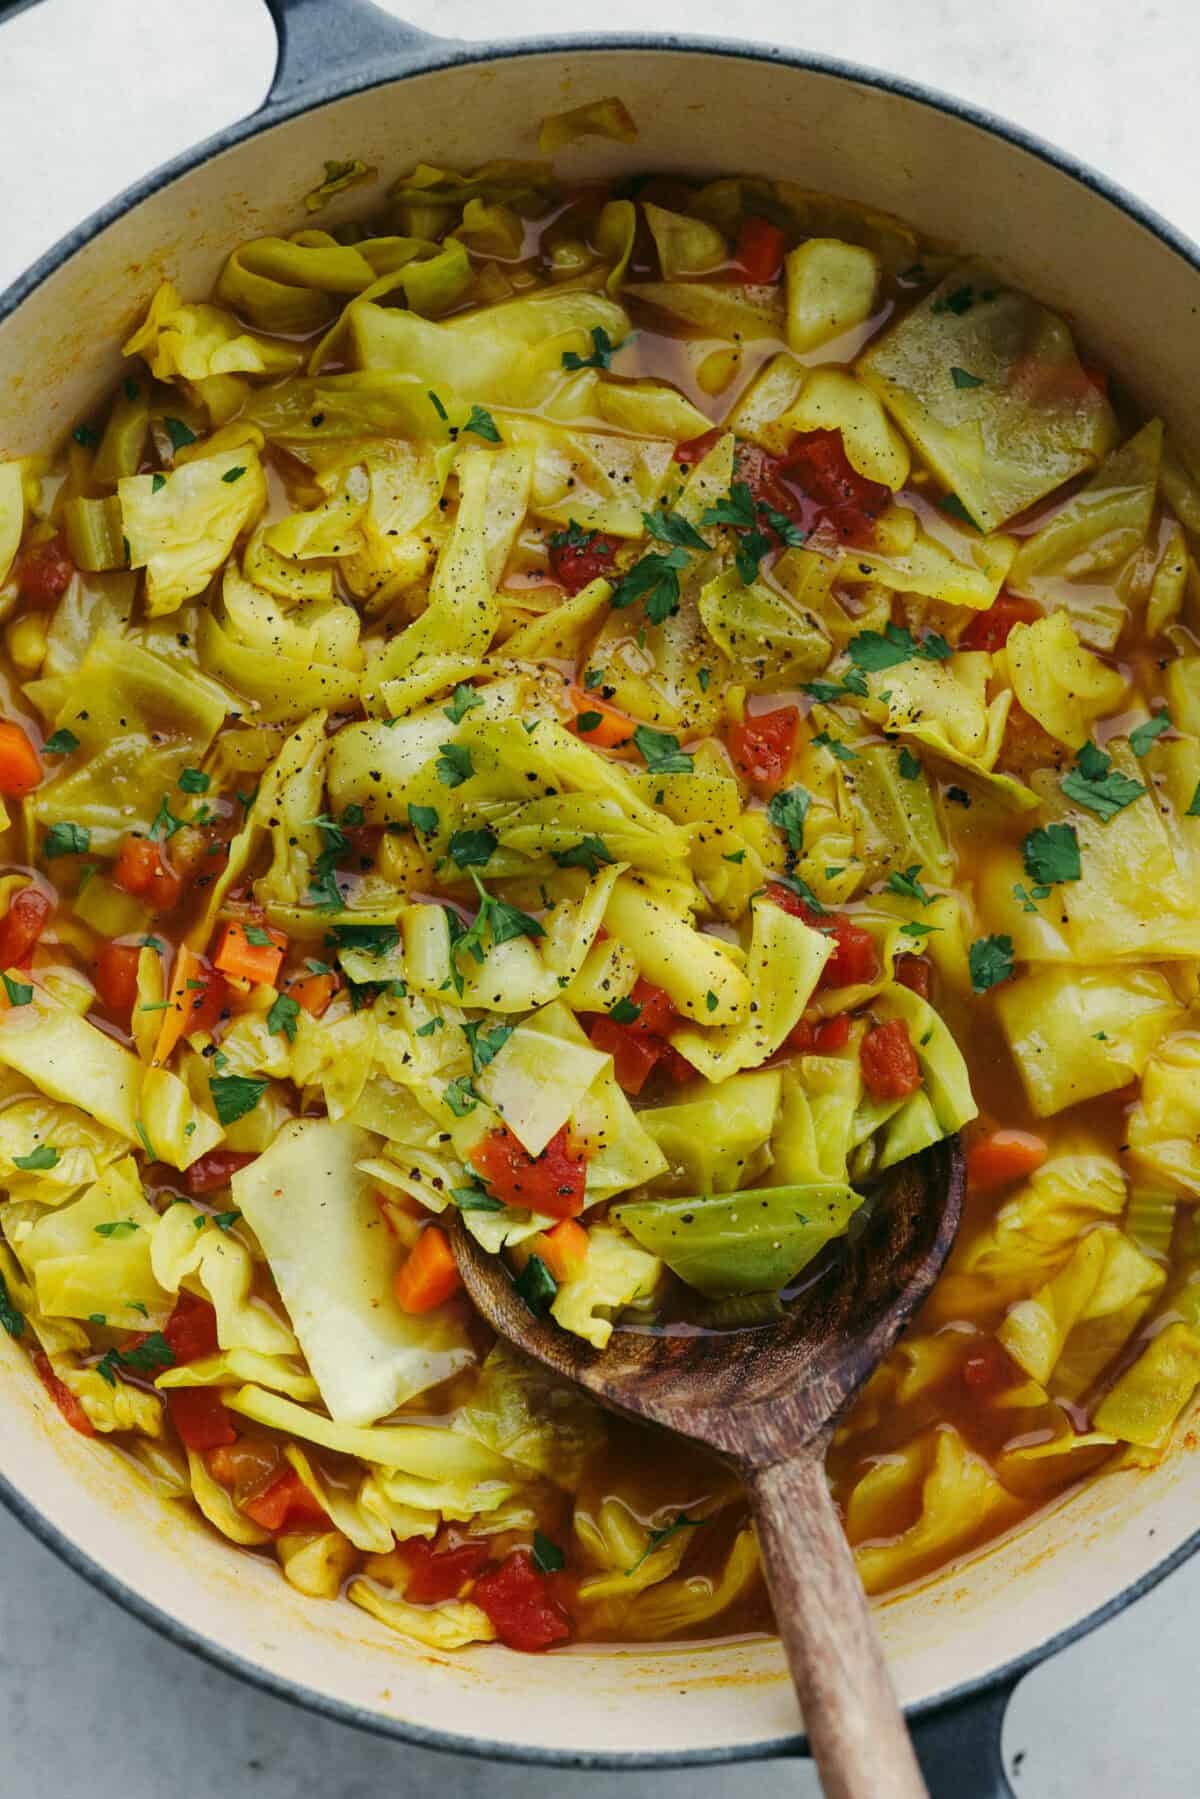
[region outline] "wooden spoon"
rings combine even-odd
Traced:
[[[674,1334],[617,1330],[603,1353],[529,1312],[501,1259],[483,1253],[455,1214],[451,1222],[455,1256],[470,1299],[498,1333],[565,1380],[577,1383],[609,1409],[664,1427],[707,1447],[733,1466],[749,1490],[773,1603],[809,1741],[828,1799],[923,1799],[926,1791],[882,1655],[863,1590],[824,1474],[824,1456],[837,1419],[924,1299],[945,1263],[959,1225],[965,1162],[956,1136],[891,1170],[869,1207],[865,1224],[819,1278],[767,1326],[707,1334]]]

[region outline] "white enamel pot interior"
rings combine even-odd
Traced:
[[[49,258],[0,305],[0,456],[29,452],[53,440],[115,380],[119,346],[163,276],[192,296],[205,295],[229,250],[246,237],[296,229],[325,158],[359,156],[389,177],[422,160],[464,168],[495,156],[534,157],[540,116],[611,93],[623,96],[641,130],[633,147],[588,138],[561,156],[567,175],[618,175],[645,168],[779,176],[892,211],[939,238],[986,251],[1005,274],[1070,315],[1087,347],[1119,369],[1143,402],[1186,438],[1197,366],[1200,277],[1188,249],[1163,226],[1038,148],[941,102],[854,71],[785,61],[767,50],[673,43],[505,45],[497,52],[409,40],[405,54],[344,74],[332,100],[302,90],[122,201]],[[595,1765],[757,1756],[794,1746],[799,1723],[791,1687],[774,1642],[574,1652],[574,1665],[489,1647],[454,1656],[412,1645],[350,1606],[310,1601],[288,1587],[273,1564],[238,1552],[182,1511],[161,1504],[103,1441],[88,1442],[64,1427],[18,1347],[1,1334],[0,1468],[6,1502],[76,1567],[170,1636],[276,1691],[344,1719],[443,1747]],[[1159,1468],[1104,1476],[981,1556],[878,1608],[877,1618],[903,1702],[921,1711],[1030,1662],[1149,1583],[1188,1552],[1200,1511],[1200,1458],[1181,1446]],[[373,191],[345,194],[320,217],[323,227],[357,212]]]

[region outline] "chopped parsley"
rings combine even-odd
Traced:
[[[812,740],[814,746],[826,748],[837,759],[841,761],[857,760],[857,752],[850,748],[844,741],[831,737],[829,733],[823,730],[815,735]]]
[[[414,829],[428,835],[435,833],[439,827],[439,814],[434,807],[416,805],[409,803],[407,810],[409,822]]]
[[[984,937],[972,943],[969,950],[969,971],[973,989],[977,993],[983,993],[1011,978],[1014,971],[1013,941],[1009,935],[1002,934]]]
[[[601,326],[591,328],[590,335],[593,347],[591,355],[585,357],[574,351],[564,351],[561,358],[562,367],[570,372],[590,368],[601,370],[608,370],[617,347],[613,345],[607,331]]]
[[[354,949],[379,957],[385,956],[399,944],[400,938],[399,928],[393,924],[341,924],[332,926],[328,939],[339,949]]]
[[[705,998],[706,1007],[709,1012],[715,1011],[719,1004],[719,999],[715,992],[711,990],[706,991]]]
[[[497,443],[501,441],[500,434],[490,411],[478,405],[473,405],[467,421],[462,428],[462,433],[473,433],[490,442]]]
[[[902,872],[894,870],[888,875],[885,885],[887,890],[900,896],[914,899],[926,907],[933,902],[934,896],[929,894],[918,878],[922,864],[914,864]]]
[[[172,446],[176,451],[196,441],[196,435],[182,420],[172,417],[166,417],[163,422]]]
[[[962,502],[956,494],[951,493],[944,496],[938,503],[941,510],[958,521],[977,529],[975,521]]]
[[[188,767],[183,770],[179,776],[178,785],[181,790],[190,794],[203,794],[209,790],[211,784],[210,775],[197,768]]]
[[[744,860],[746,852],[744,848],[735,852],[727,853],[723,855],[722,859],[730,864],[740,865]]]
[[[22,983],[15,980],[5,971],[2,976],[6,994],[10,1005],[16,1007],[24,1006],[32,1002],[33,988],[31,984]]]
[[[443,714],[457,726],[469,711],[483,705],[483,699],[474,689],[464,683],[460,683],[455,687],[450,704],[443,708]]]
[[[461,1027],[470,1048],[475,1073],[479,1073],[492,1062],[512,1034],[514,1026],[498,1025],[488,1030],[479,1022],[464,1022]]]
[[[687,551],[675,546],[665,554],[653,553],[645,555],[615,583],[612,595],[612,605],[620,610],[639,600],[643,601],[647,619],[653,624],[661,623],[679,609],[681,593],[678,572],[688,565]]]
[[[641,514],[649,536],[663,543],[685,549],[708,552],[709,546],[693,525],[677,512],[658,510]]]
[[[957,366],[951,366],[950,374],[955,390],[966,390],[980,387],[985,384],[982,379]]]
[[[473,772],[471,755],[468,748],[452,743],[441,746],[435,765],[438,781],[451,788],[458,786],[470,777]]]
[[[535,1530],[532,1543],[532,1558],[535,1568],[543,1574],[557,1572],[563,1568],[565,1561],[564,1552],[539,1530]]]
[[[1040,888],[1049,888],[1053,883],[1078,881],[1081,876],[1081,860],[1079,843],[1074,827],[1067,824],[1056,823],[1031,831],[1024,839],[1021,846],[1026,876]],[[1035,891],[1034,898],[1041,898],[1047,895]]]
[[[1160,710],[1149,719],[1130,731],[1128,740],[1131,748],[1136,756],[1143,757],[1149,750],[1158,737],[1172,728],[1172,721],[1167,710]]]
[[[52,859],[66,855],[87,853],[90,845],[90,829],[72,822],[60,822],[49,827],[43,842],[43,854],[46,859]]]
[[[458,868],[463,869],[475,866],[485,867],[497,847],[498,840],[495,834],[487,828],[457,830],[451,834],[447,844],[448,854]]]
[[[448,414],[440,398],[434,390],[429,390],[427,396],[438,416],[444,421],[448,421]]]
[[[283,1035],[289,1043],[294,1043],[301,1009],[298,1002],[287,993],[280,993],[273,1003],[267,1014],[268,1033]]]
[[[17,1340],[22,1337],[25,1326],[24,1316],[13,1303],[4,1276],[0,1272],[0,1324],[10,1337]]]
[[[596,874],[601,866],[611,864],[614,858],[601,838],[595,835],[585,835],[579,842],[564,850],[551,852],[552,858],[560,868],[582,867],[591,875]]]
[[[130,1219],[98,1223],[94,1228],[94,1233],[104,1238],[114,1240],[129,1237],[140,1228],[136,1222]]]
[[[431,1037],[438,1030],[444,1027],[445,1021],[443,1015],[435,1014],[422,1025],[416,1029],[416,1036],[424,1038]]]
[[[768,821],[783,833],[793,856],[798,856],[803,848],[804,825],[811,802],[810,795],[803,787],[795,786],[776,793],[767,804]]]
[[[521,1273],[514,1281],[514,1289],[531,1313],[538,1316],[547,1311],[557,1294],[558,1285],[546,1264],[538,1255],[532,1254]]]
[[[450,1194],[460,1211],[476,1211],[493,1213],[505,1209],[504,1202],[490,1193],[484,1183],[475,1176],[469,1186],[450,1188]]]
[[[678,738],[671,734],[656,731],[649,726],[639,725],[633,733],[634,742],[650,773],[663,774],[680,772],[691,773],[694,765],[692,756],[681,750]]]
[[[54,732],[44,745],[43,749],[45,754],[62,755],[70,754],[79,747],[80,740],[69,730],[64,727]]]
[[[469,1076],[456,1076],[445,1088],[442,1096],[445,1103],[456,1117],[463,1117],[472,1112],[480,1101],[480,1096],[476,1091]]]
[[[972,286],[964,285],[955,289],[933,301],[930,310],[934,315],[948,312],[960,317],[970,311],[975,301],[975,295]]]
[[[14,1166],[26,1172],[41,1172],[54,1168],[60,1160],[59,1150],[49,1145],[43,1144],[36,1146],[27,1156],[17,1156],[13,1158]]]
[[[1075,766],[1060,782],[1063,794],[1106,822],[1147,792],[1144,785],[1127,777],[1112,766],[1112,758],[1089,741],[1078,753]]]
[[[167,795],[163,795],[156,813],[149,828],[148,837],[153,840],[161,835],[162,841],[167,841],[185,825],[185,820],[173,814],[170,808]]]
[[[241,1075],[217,1075],[210,1077],[209,1086],[219,1122],[224,1126],[231,1124],[254,1110],[270,1085],[266,1078]]]
[[[74,442],[83,447],[96,447],[100,441],[100,435],[94,428],[84,425],[75,428],[71,434]]]
[[[922,765],[918,758],[904,745],[899,751],[898,764],[900,775],[907,780],[917,779],[922,774]]]
[[[175,1364],[176,1356],[170,1345],[160,1331],[154,1331],[145,1336],[141,1342],[126,1350],[109,1349],[96,1365],[96,1371],[111,1385],[115,1385],[117,1368],[150,1376]]]
[[[847,645],[848,654],[856,667],[866,672],[880,672],[912,659],[944,660],[953,653],[950,645],[936,632],[919,641],[907,628],[889,622],[881,633],[871,630],[857,634]]]
[[[629,996],[624,996],[616,1001],[607,1014],[615,1022],[625,1025],[630,1025],[634,1023],[640,1018],[643,1008],[641,1004],[635,1003]]]
[[[218,1226],[223,1232],[228,1232],[242,1217],[241,1211],[236,1209],[212,1214],[212,1222]]]
[[[222,475],[221,479],[223,483],[232,484],[240,479],[246,472],[246,466],[233,466]]]
[[[684,1529],[698,1528],[704,1520],[693,1519],[681,1512],[666,1526],[649,1528],[646,1546],[633,1564],[624,1571],[627,1578],[637,1572],[650,1555],[659,1547]]]
[[[152,476],[152,494],[158,493],[166,484],[166,478],[160,473],[154,473]]]
[[[707,525],[723,525],[742,531],[755,528],[755,515],[753,495],[748,484],[742,481],[733,481],[727,494],[718,500],[702,514],[701,523]]]

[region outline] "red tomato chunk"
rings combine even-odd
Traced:
[[[929,999],[931,988],[932,966],[926,957],[902,951],[895,959],[894,972],[896,981],[925,1000]]]
[[[231,1415],[223,1403],[217,1390],[205,1387],[170,1389],[166,1395],[172,1422],[181,1440],[187,1448],[201,1452],[232,1444],[238,1439]]]
[[[818,913],[801,898],[780,883],[768,883],[767,898],[785,911],[834,938],[834,950],[823,970],[818,983],[818,989],[860,984],[872,981],[879,970],[874,941],[869,931],[853,922],[847,915],[840,913]]]
[[[761,791],[767,794],[775,793],[784,784],[794,751],[800,713],[797,707],[786,706],[756,714],[748,714],[742,723],[731,726],[728,735],[730,753],[740,772]]]
[[[466,1583],[478,1576],[489,1561],[489,1549],[485,1542],[468,1542],[436,1552],[431,1544],[421,1539],[412,1539],[404,1545],[404,1554],[409,1570],[404,1596],[407,1601],[418,1604],[435,1604],[458,1597]]]
[[[614,552],[621,547],[622,539],[607,533],[583,533],[586,542],[574,545],[566,541],[567,533],[556,533],[550,544],[549,557],[551,572],[570,594],[575,594],[598,578],[613,579],[615,574]]]
[[[747,281],[757,284],[769,283],[777,279],[782,269],[786,240],[781,230],[764,219],[752,217],[745,220],[740,229],[735,250],[735,264]]]
[[[994,652],[1004,647],[1013,628],[1018,623],[1031,623],[1043,616],[1040,608],[1033,602],[1002,593],[990,608],[977,614],[971,621],[960,640],[960,647],[968,650]]]
[[[849,1014],[840,1014],[828,1019],[813,1021],[802,1019],[788,1036],[785,1046],[791,1051],[824,1055],[835,1054],[847,1045],[851,1032],[851,1022]]]
[[[47,894],[35,887],[21,888],[15,893],[0,925],[0,968],[26,966],[53,910],[53,903]]]
[[[537,1157],[531,1156],[507,1128],[490,1132],[471,1152],[471,1162],[495,1196],[506,1204],[559,1218],[575,1216],[583,1209],[586,1157],[573,1146],[563,1125]]]
[[[113,1014],[128,1022],[137,997],[137,974],[140,949],[138,945],[107,942],[99,950],[94,967],[96,988],[103,1003]]]
[[[61,538],[55,537],[44,543],[31,547],[20,558],[16,572],[20,594],[32,605],[48,608],[56,604],[65,591],[75,571],[75,566],[63,548]]]
[[[162,1332],[173,1353],[177,1365],[218,1353],[219,1347],[215,1310],[209,1303],[182,1291]]]
[[[489,1570],[478,1579],[471,1598],[488,1616],[501,1642],[512,1648],[527,1651],[543,1650],[570,1638],[571,1626],[567,1614],[552,1596],[547,1577],[536,1569],[529,1549],[514,1549],[498,1567]]]
[[[258,1152],[242,1152],[217,1150],[199,1158],[182,1176],[190,1196],[200,1196],[226,1187],[234,1174],[255,1160]]]
[[[920,1066],[909,1036],[907,1024],[902,1020],[891,1020],[874,1027],[865,1034],[860,1051],[861,1066],[866,1087],[873,1098],[885,1100],[906,1098],[921,1086]]]
[[[262,1529],[280,1533],[287,1525],[296,1529],[329,1523],[326,1512],[294,1470],[289,1467],[264,1492],[241,1502],[241,1509]]]

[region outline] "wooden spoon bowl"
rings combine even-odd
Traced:
[[[824,1475],[824,1456],[836,1421],[926,1297],[949,1255],[960,1221],[965,1175],[963,1152],[955,1136],[890,1171],[864,1208],[865,1220],[821,1276],[790,1301],[779,1320],[750,1328],[704,1333],[617,1329],[603,1353],[532,1313],[517,1293],[504,1262],[481,1251],[456,1213],[451,1222],[455,1256],[470,1299],[498,1333],[566,1381],[575,1382],[611,1410],[675,1431],[721,1455],[744,1480],[755,1512],[767,1579],[811,1747],[829,1799],[917,1799],[926,1792],[888,1676],[856,1569]]]

